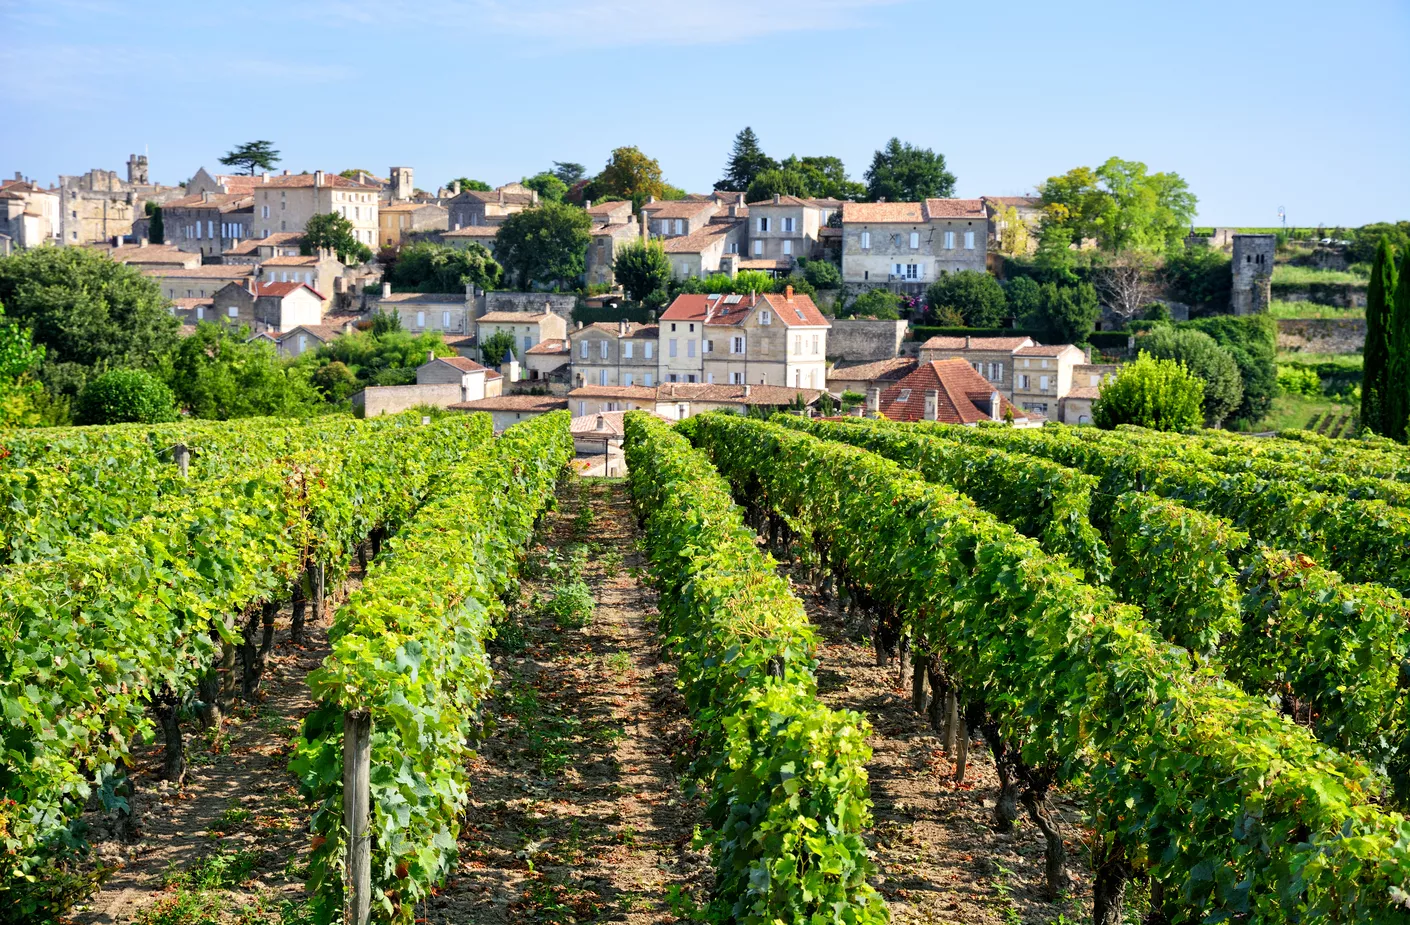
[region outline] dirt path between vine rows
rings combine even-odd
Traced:
[[[808,582],[796,581],[794,585],[821,637],[818,676],[819,694],[830,707],[859,711],[871,721],[873,758],[868,764],[875,819],[867,838],[881,872],[879,887],[889,905],[894,925],[939,925],[943,923],[1068,923],[1091,921],[1090,883],[1074,806],[1059,801],[1075,884],[1068,897],[1053,904],[1043,898],[1044,841],[1036,826],[1023,815],[1014,833],[998,834],[990,823],[999,780],[991,757],[978,737],[970,749],[964,783],[953,783],[954,766],[926,719],[912,708],[909,687],[901,689],[896,666],[877,668],[870,643],[849,637],[846,616],[835,603],[825,605]]]
[[[472,784],[458,870],[439,895],[415,911],[428,925],[518,923],[673,922],[669,899],[673,887],[697,894],[709,889],[708,855],[691,847],[699,806],[683,797],[679,773],[690,730],[671,666],[662,660],[649,624],[656,595],[638,579],[643,560],[636,548],[637,531],[622,482],[573,479],[561,489],[558,510],[548,515],[526,566],[519,605],[492,649],[495,689],[484,710],[492,724],[472,766]],[[563,575],[544,574],[548,564],[571,560],[575,550],[586,557],[580,572],[595,602],[590,620],[583,627],[556,618],[543,605],[562,587]]]
[[[227,709],[221,738],[201,731],[194,719],[186,720],[188,771],[182,788],[161,780],[163,750],[159,732],[156,744],[135,750],[134,797],[139,839],[127,845],[112,837],[110,816],[90,810],[83,819],[90,825],[97,857],[122,865],[73,919],[78,925],[111,925],[132,922],[158,901],[175,902],[176,885],[225,891],[217,900],[226,910],[258,906],[261,912],[284,902],[301,903],[309,848],[308,809],[298,792],[297,781],[287,770],[292,741],[307,713],[315,707],[306,682],[307,673],[320,665],[328,652],[327,634],[336,606],[361,584],[356,564],[346,587],[329,600],[322,623],[314,623],[310,606],[304,643],[295,645],[289,638],[290,611],[287,604],[276,619],[275,645],[268,657],[258,703],[237,702]],[[251,920],[263,921],[251,910]]]

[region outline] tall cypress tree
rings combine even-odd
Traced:
[[[1366,340],[1363,356],[1363,375],[1360,426],[1380,435],[1386,434],[1385,405],[1390,356],[1390,327],[1391,302],[1396,290],[1396,268],[1393,252],[1387,238],[1383,236],[1376,251],[1367,290],[1366,321]]]
[[[1387,367],[1383,416],[1386,420],[1385,436],[1405,443],[1410,436],[1410,257],[1403,257],[1401,263],[1388,323],[1389,360]]]
[[[779,165],[762,151],[757,137],[751,127],[746,126],[735,138],[732,152],[726,167],[725,175],[719,182],[715,188],[741,192],[747,191],[757,175],[765,170],[776,169]]]

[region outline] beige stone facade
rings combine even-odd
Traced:
[[[944,274],[967,270],[983,272],[987,269],[988,216],[982,200],[930,199],[923,202],[901,203],[844,203],[842,210],[842,271],[844,283],[854,288],[889,287],[908,292],[919,292]]]
[[[126,182],[113,171],[94,169],[80,176],[60,175],[59,180],[59,238],[64,245],[83,245],[111,241],[131,234],[134,220],[145,215],[145,205],[149,200],[159,205],[186,195],[184,188],[150,184],[148,177],[148,164],[146,156],[132,155],[129,159]]]
[[[460,192],[447,201],[449,229],[498,225],[511,215],[532,207],[538,203],[538,194],[519,183],[510,183],[491,191],[468,191]]]
[[[812,258],[819,253],[819,230],[823,223],[823,209],[812,201],[793,196],[775,195],[772,199],[748,203],[749,238],[747,260],[771,260],[783,265],[796,263],[799,258]]]
[[[207,257],[219,256],[251,237],[250,231],[253,197],[246,194],[216,194],[204,192],[170,201],[162,207],[163,231],[166,244]]]
[[[475,302],[473,292],[457,293],[393,293],[389,284],[384,283],[381,296],[368,302],[372,310],[395,314],[399,317],[402,329],[413,333],[438,332],[444,335],[464,335],[472,333]]]
[[[611,323],[603,322],[580,327],[568,333],[572,364],[571,379],[573,386],[655,386],[658,373],[658,361],[655,353],[659,338],[659,326],[627,322]]]
[[[157,282],[164,296],[170,299],[183,298],[209,298],[229,283],[248,285],[253,276],[254,267],[235,265],[211,265],[191,268],[151,269],[142,271],[144,275],[151,277]]]
[[[506,332],[515,337],[516,357],[524,357],[529,349],[546,340],[565,340],[567,336],[567,322],[562,316],[552,312],[519,312],[489,311],[476,318],[476,332],[477,342],[482,345],[499,333]]]
[[[825,386],[828,322],[809,297],[790,288],[783,293],[714,296],[682,294],[662,315],[659,324],[659,382],[781,386],[822,390]]]
[[[405,237],[417,232],[443,231],[448,228],[448,208],[432,203],[407,202],[381,203],[378,212],[379,229],[378,247],[395,249],[400,247]]]
[[[337,213],[351,222],[355,239],[373,249],[377,245],[380,186],[359,183],[320,170],[310,174],[270,176],[264,173],[253,190],[252,236],[265,237],[277,232],[302,232],[311,218],[318,214]]]

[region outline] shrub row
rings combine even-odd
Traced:
[[[634,506],[644,522],[648,555],[660,592],[661,630],[678,667],[680,681],[700,742],[696,773],[710,791],[708,816],[713,832],[716,890],[705,912],[708,921],[765,925],[781,922],[883,923],[887,920],[885,905],[866,879],[873,870],[860,833],[871,820],[866,771],[868,725],[860,715],[819,705],[813,673],[815,637],[800,603],[756,544],[725,484],[704,456],[667,425],[642,412],[627,416],[626,450]]]

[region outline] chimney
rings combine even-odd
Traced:
[[[261,184],[267,184],[269,179],[269,175],[268,171],[263,171],[261,175]]]
[[[866,409],[869,414],[879,414],[881,388],[877,385],[873,384],[868,386],[866,394]]]
[[[936,421],[938,418],[938,389],[929,389],[925,391],[924,400],[924,404],[923,419],[927,421]]]
[[[654,204],[657,200],[654,195],[649,195],[647,202],[649,204]]]
[[[628,332],[627,327],[627,322],[624,318],[619,321],[619,336],[626,336]]]
[[[1000,394],[996,391],[992,391],[990,398],[990,416],[992,420],[999,421],[1003,419],[1001,405],[1001,399]]]
[[[207,204],[210,200],[210,192],[207,190],[202,192],[202,202]]]
[[[451,192],[452,196],[458,196],[461,191],[460,183],[457,179],[457,181],[453,182],[451,186]]]
[[[745,206],[745,193],[740,192],[737,196],[737,205],[741,206]]]
[[[785,302],[791,302],[794,300],[794,291],[791,285],[785,285]]]
[[[583,323],[579,320],[575,325],[575,330],[581,330],[583,327]]]
[[[286,177],[290,175],[290,170],[288,169],[284,169],[281,175],[286,176]]]
[[[729,213],[728,213],[731,218],[737,218],[739,206],[735,204],[729,205]]]
[[[972,347],[972,335],[965,335],[965,349],[967,350]]]
[[[115,248],[122,246],[122,235],[114,235],[112,238],[112,246]]]
[[[145,248],[149,246],[149,238],[143,237],[139,239],[138,244],[139,248]]]
[[[773,203],[777,204],[781,202],[781,195],[778,193],[773,193]]]
[[[593,204],[593,200],[589,198],[584,198],[584,209],[590,209]]]
[[[746,382],[743,387],[743,397],[746,398],[750,397],[751,391],[751,386]]]
[[[391,289],[391,282],[382,282],[382,298],[388,298],[392,294]]]
[[[324,177],[324,173],[321,169],[314,172],[314,178],[313,182],[315,188],[319,188],[323,185]]]
[[[502,188],[497,190],[498,197],[498,201],[501,205],[504,201],[504,193]]]
[[[14,181],[22,181],[23,179],[21,171],[16,171],[14,177]]]
[[[599,412],[596,419],[595,428],[597,431],[601,431],[605,430],[605,417]]]

